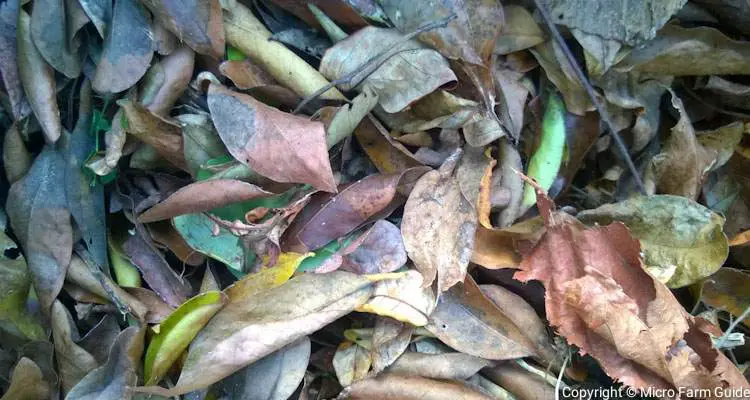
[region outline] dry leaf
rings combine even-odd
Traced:
[[[419,377],[410,377],[391,374],[383,374],[378,377],[364,380],[355,383],[344,392],[342,398],[357,400],[437,400],[454,399],[471,400],[489,400],[493,398],[473,390],[463,383],[456,381],[445,381],[435,380]]]
[[[142,3],[154,14],[154,18],[158,20],[171,32],[186,43],[198,53],[220,58],[224,53],[225,41],[222,14],[219,0],[194,0],[187,2],[183,0],[179,1],[171,0],[146,0]]]
[[[449,158],[438,171],[431,171],[423,175],[413,189],[406,203],[401,228],[405,246],[409,257],[414,261],[415,267],[424,275],[424,285],[430,285],[436,278],[438,281],[438,293],[447,290],[452,286],[463,281],[474,244],[474,236],[477,224],[477,215],[471,204],[463,195],[453,172],[460,155],[460,151]]]

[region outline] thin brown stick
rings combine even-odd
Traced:
[[[586,77],[553,21],[549,13],[540,0],[534,0],[535,4],[551,33],[554,40],[559,45],[571,67],[593,103],[610,132],[620,153],[625,160],[628,168],[634,177],[637,186],[642,195],[647,195],[645,187],[638,171],[632,159],[629,154],[628,150],[619,134],[615,128],[607,111],[603,104],[599,101],[593,88]]]
[[[322,87],[312,94],[304,98],[298,105],[292,113],[296,114],[305,107],[308,103],[337,85],[348,84],[353,87],[358,85],[393,56],[401,52],[415,50],[413,49],[400,49],[401,45],[407,42],[419,34],[445,26],[457,17],[454,13],[440,20],[428,23],[401,38],[399,42],[371,58],[351,72],[338,79],[332,81]]]

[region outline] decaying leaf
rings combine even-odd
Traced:
[[[515,323],[482,294],[481,290],[471,278],[467,278],[464,282],[454,286],[440,296],[426,328],[442,341],[458,351],[479,357],[495,360],[510,359],[535,355],[534,345],[525,335]]]
[[[221,7],[218,0],[201,1],[199,0],[190,2],[169,0],[147,0],[142,2],[167,29],[190,46],[196,52],[218,58],[224,54],[225,40]]]
[[[26,311],[26,305],[31,285],[31,277],[24,258],[13,241],[4,233],[0,233],[0,249],[3,253],[0,257],[0,273],[4,278],[0,283],[0,318],[4,330],[12,334],[18,334],[31,340],[42,340],[46,337],[42,324]],[[15,258],[9,257],[14,251],[18,252]]]
[[[708,335],[698,329],[695,321],[681,306],[666,286],[652,278],[641,266],[638,241],[632,238],[624,224],[617,222],[605,227],[586,228],[572,217],[562,212],[553,211],[552,201],[538,193],[539,199],[538,206],[547,226],[546,233],[522,262],[514,278],[524,281],[535,279],[543,283],[546,290],[545,302],[547,319],[567,341],[598,360],[606,374],[633,388],[682,387],[700,388],[727,387],[748,387],[747,381],[723,354],[712,348]]]
[[[413,40],[404,42],[401,34],[394,30],[374,27],[367,27],[338,43],[328,50],[321,61],[320,72],[331,80],[341,78],[354,71],[372,57],[395,46],[404,50],[390,58],[381,65],[362,82],[378,95],[378,102],[386,112],[394,113],[402,110],[411,103],[423,97],[443,85],[456,80],[456,76],[449,67],[447,61],[435,51],[427,48]],[[349,86],[339,86],[343,89],[354,89]]]
[[[403,323],[386,317],[378,317],[374,326],[371,342],[370,357],[372,361],[372,369],[375,373],[379,373],[394,362],[407,348],[410,342],[414,328],[408,324]]]
[[[503,9],[505,20],[505,26],[495,43],[493,52],[496,54],[506,54],[526,49],[534,46],[544,41],[544,36],[538,24],[535,22],[531,13],[521,6],[509,4],[510,5],[504,5]]]
[[[676,95],[672,93],[672,106],[679,111],[680,118],[677,124],[672,128],[670,137],[666,142],[662,153],[654,157],[653,162],[654,173],[656,177],[656,188],[660,193],[683,196],[695,200],[700,192],[700,188],[706,175],[714,163],[717,157],[717,151],[703,146],[697,139],[691,122],[685,110],[682,102]]]
[[[317,249],[338,238],[351,232],[366,222],[372,217],[378,216],[385,211],[390,214],[393,204],[399,201],[403,201],[398,193],[399,187],[413,182],[425,172],[425,168],[415,168],[391,174],[375,174],[358,181],[339,188],[339,194],[316,194],[308,205],[295,219],[285,233],[281,244],[283,249],[290,251],[304,252]]]
[[[131,387],[138,383],[139,363],[143,352],[144,342],[144,330],[136,326],[132,326],[122,331],[118,336],[110,351],[106,363],[88,373],[68,394],[66,400],[90,400],[102,398],[127,398],[132,395]]]
[[[48,313],[63,284],[65,273],[71,258],[73,243],[73,230],[64,188],[61,184],[64,178],[65,160],[54,148],[47,147],[37,158],[26,176],[12,185],[9,192],[6,207],[14,231],[23,247],[34,287],[44,313]]]
[[[721,268],[702,282],[701,300],[712,307],[725,310],[738,318],[750,304],[750,300],[748,296],[750,284],[750,275],[742,270],[731,268]],[[746,320],[741,321],[747,326],[749,322]]]
[[[95,358],[89,353],[74,342],[78,337],[78,332],[68,311],[59,301],[55,301],[52,306],[51,315],[52,338],[55,346],[55,352],[60,379],[63,392],[67,393],[75,386],[91,371],[99,366]]]
[[[414,261],[415,267],[424,275],[424,285],[430,285],[436,278],[438,281],[438,293],[447,290],[452,286],[463,281],[471,254],[477,222],[477,215],[471,204],[463,195],[453,172],[461,153],[457,153],[447,160],[438,171],[431,171],[423,175],[415,186],[406,203],[401,228],[405,246],[409,257]]]
[[[683,197],[663,195],[644,197],[638,197],[622,202],[602,206],[593,210],[586,210],[578,215],[581,221],[588,223],[610,224],[614,221],[621,221],[628,227],[633,237],[639,240],[643,253],[643,261],[649,272],[670,287],[677,288],[694,283],[716,272],[724,263],[728,255],[729,248],[726,236],[723,232],[724,218],[699,204]]]
[[[363,400],[376,398],[383,400],[437,400],[452,399],[475,400],[488,400],[493,398],[469,388],[469,386],[457,381],[443,381],[411,376],[402,376],[394,374],[383,374],[378,377],[364,380],[354,383],[344,394],[343,399],[359,399]]]
[[[32,110],[41,126],[48,143],[55,143],[62,133],[62,125],[60,119],[60,113],[56,97],[54,70],[44,60],[32,41],[31,32],[31,19],[25,11],[20,10],[18,15],[17,36],[17,52],[18,72],[23,88]]]
[[[249,166],[257,172],[279,182],[307,183],[321,190],[336,192],[334,179],[329,162],[323,126],[320,122],[310,121],[304,118],[285,113],[268,106],[249,96],[231,91],[218,84],[211,84],[208,93],[208,104],[219,134],[231,154],[239,161]]]
[[[295,392],[303,378],[309,362],[311,349],[311,343],[309,337],[302,337],[246,367],[238,371],[221,382],[221,386],[227,394],[236,398],[266,400],[286,400]]]
[[[149,66],[153,56],[153,45],[151,37],[151,22],[148,13],[137,0],[123,0],[114,3],[111,20],[105,41],[103,51],[92,80],[92,88],[99,93],[118,93],[127,89],[137,82],[145,73]]]
[[[373,313],[405,322],[417,327],[426,325],[435,303],[435,297],[430,287],[424,287],[422,277],[417,271],[411,270],[406,272],[404,276],[395,280],[386,280],[375,283],[371,299],[356,309],[357,311]]]
[[[151,146],[163,157],[175,166],[184,170],[189,170],[184,157],[183,146],[183,140],[179,125],[173,122],[156,115],[140,104],[129,100],[121,100],[117,103],[122,107],[127,123],[126,131],[145,143]]]
[[[400,356],[385,372],[413,376],[418,376],[435,379],[458,380],[468,379],[475,374],[481,369],[492,365],[492,361],[462,353],[428,354],[413,352],[407,352]]]
[[[19,62],[20,58],[17,49],[17,42],[20,0],[11,0],[3,3],[0,7],[0,46],[5,50],[0,58],[0,73],[2,82],[10,104],[10,113],[14,119],[18,120],[27,116],[31,111],[29,104],[24,94],[24,90],[19,75]]]
[[[39,367],[29,358],[22,357],[13,369],[13,374],[10,380],[10,385],[1,399],[3,400],[26,399],[45,399],[50,397],[50,391]]]
[[[202,388],[227,376],[348,313],[368,299],[372,291],[370,280],[345,272],[334,272],[329,274],[308,274],[293,279],[285,284],[226,306],[216,315],[194,340],[177,384],[173,389],[145,388],[139,390],[170,396]]]
[[[339,345],[333,358],[332,362],[336,375],[341,386],[346,387],[357,381],[364,379],[368,374],[371,364],[371,360],[369,350],[355,343],[345,341]]]

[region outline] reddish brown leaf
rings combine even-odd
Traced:
[[[695,321],[682,307],[665,285],[655,280],[643,269],[638,241],[633,239],[625,225],[617,222],[604,227],[587,228],[568,214],[553,211],[553,203],[538,189],[538,207],[545,220],[547,231],[531,252],[523,261],[515,277],[523,282],[533,279],[541,281],[546,289],[545,301],[548,320],[569,343],[578,346],[582,354],[590,354],[598,361],[609,376],[635,388],[671,388],[675,387],[712,389],[718,387],[748,387],[746,380],[724,355],[712,347],[709,337],[695,328]]]
[[[188,245],[182,237],[168,221],[161,221],[146,225],[153,240],[166,247],[173,253],[183,262],[189,265],[196,266],[202,265],[206,261],[206,257],[202,254],[197,252],[190,247]]]
[[[140,89],[142,95],[140,100],[145,107],[155,114],[161,116],[166,116],[174,104],[187,88],[193,73],[195,58],[195,53],[188,47],[183,45],[151,67],[142,82],[146,82]]]
[[[184,158],[183,145],[183,141],[180,128],[176,123],[169,121],[154,114],[142,105],[130,100],[121,100],[117,102],[122,108],[127,119],[126,131],[146,143],[154,147],[158,153],[174,165],[184,170],[188,170],[187,164]]]
[[[230,204],[258,198],[273,196],[274,194],[266,191],[254,185],[242,181],[231,179],[219,179],[195,182],[182,188],[140,215],[139,222],[146,223],[172,218],[179,215],[203,212]]]
[[[315,195],[310,204],[297,216],[292,224],[285,233],[281,244],[284,251],[304,252],[317,249],[336,239],[353,231],[374,216],[385,212],[390,213],[396,204],[404,200],[397,197],[399,187],[415,180],[425,172],[426,168],[413,168],[400,173],[390,174],[376,174],[339,188],[339,193],[335,195],[322,193]]]
[[[352,29],[357,29],[367,26],[367,22],[350,6],[348,1],[338,0],[314,0],[310,1],[304,0],[273,0],[274,3],[285,9],[300,18],[313,27],[320,28],[320,25],[317,20],[307,7],[308,3],[316,5],[329,17],[342,26]]]
[[[318,189],[330,192],[336,192],[335,182],[328,158],[324,128],[322,123],[285,113],[264,104],[250,96],[234,92],[220,85],[211,83],[208,93],[208,104],[218,132],[230,153],[238,160],[247,165],[260,174],[279,182],[307,183]]]
[[[260,67],[247,59],[240,61],[224,61],[218,66],[221,73],[232,81],[236,87],[243,90],[261,86],[272,85],[277,84],[273,77]]]

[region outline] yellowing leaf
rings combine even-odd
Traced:
[[[158,332],[152,339],[147,349],[144,366],[144,377],[146,386],[158,383],[171,366],[182,354],[196,335],[223,306],[225,302],[225,295],[217,291],[211,291],[196,296],[185,302],[167,317],[158,327]]]
[[[264,290],[278,286],[289,280],[297,269],[303,260],[313,255],[313,253],[302,254],[293,252],[280,253],[275,266],[268,268],[264,268],[260,271],[256,273],[247,275],[230,286],[226,288],[224,292],[229,298],[229,302],[238,302],[243,300]],[[266,266],[269,260],[268,255],[264,260],[264,266]]]
[[[435,297],[430,287],[423,287],[423,278],[419,272],[410,269],[401,279],[379,281],[374,286],[373,297],[355,310],[362,312],[367,312],[393,318],[399,321],[406,322],[416,326],[423,326],[427,324],[429,315],[434,307]]]

